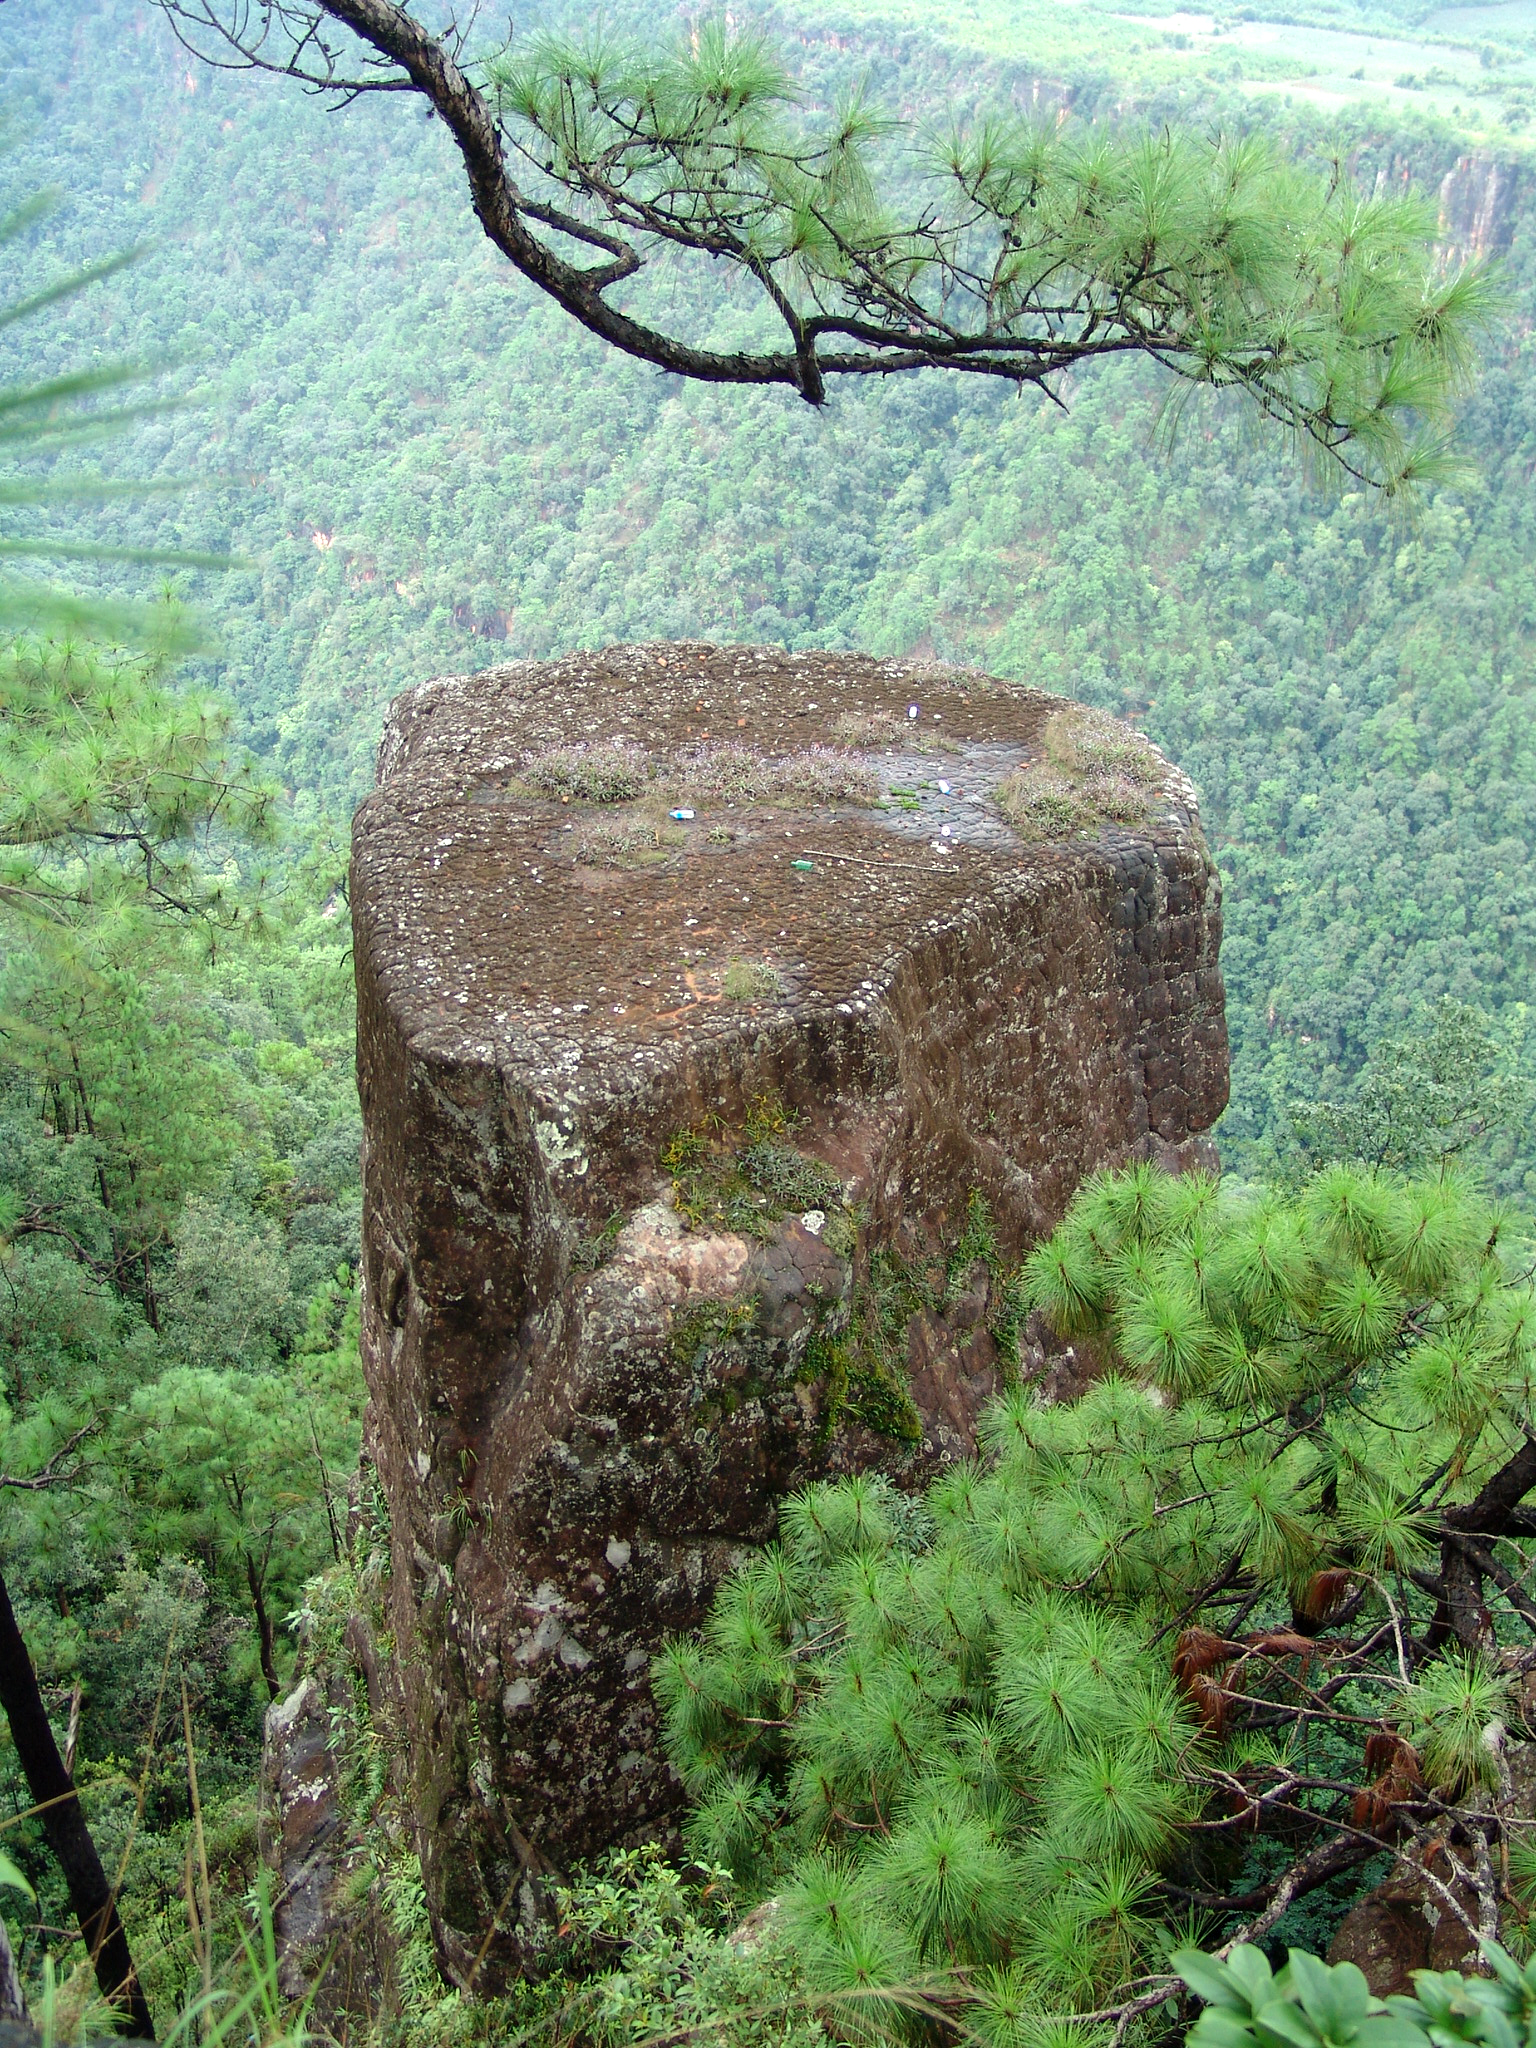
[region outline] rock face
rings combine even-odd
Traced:
[[[349,1899],[349,1886],[360,1860],[346,1816],[336,1731],[347,1710],[350,1679],[345,1673],[319,1674],[312,1668],[287,1698],[271,1705],[264,1724],[259,1832],[262,1857],[276,1881],[272,1912],[280,1989],[287,1999],[306,1999],[312,2025],[345,2036],[345,2022],[388,2010],[394,1986],[394,1941],[378,1913]]]
[[[329,1703],[313,1675],[305,1677],[290,1695],[270,1708],[264,1726],[261,1801],[263,1857],[279,1881],[273,1924],[282,1950],[281,1987],[287,1997],[303,1996],[309,1974],[330,1932],[329,1897],[336,1874],[336,1850],[341,1829],[340,1800],[330,1739]]]
[[[396,701],[354,839],[353,893],[365,1158],[363,1351],[370,1392],[368,1448],[391,1513],[393,1640],[428,1900],[449,1975],[488,1988],[515,1960],[543,1872],[665,1826],[680,1793],[659,1753],[647,1665],[666,1634],[698,1624],[722,1570],[773,1533],[778,1496],[820,1472],[879,1464],[901,1477],[973,1447],[976,1416],[1008,1372],[1046,1369],[1007,1282],[1012,1261],[1057,1218],[1084,1174],[1104,1162],[1214,1163],[1206,1133],[1227,1099],[1218,888],[1187,781],[1131,733],[1039,693],[932,666],[691,645],[622,649],[428,683]]]
[[[1439,190],[1439,238],[1449,261],[1466,261],[1503,254],[1510,248],[1527,174],[1521,165],[1479,155],[1462,156],[1442,180]]]
[[[1465,1971],[1479,1966],[1474,1940],[1462,1923],[1441,1905],[1437,1894],[1411,1871],[1397,1871],[1352,1908],[1341,1923],[1328,1949],[1330,1963],[1353,1962],[1361,1969],[1374,1996],[1412,1994],[1414,1973],[1422,1969]],[[1476,1922],[1477,1899],[1468,1887],[1459,1886],[1455,1891],[1462,1909]],[[1445,1884],[1452,1876],[1443,1855],[1433,1874]]]

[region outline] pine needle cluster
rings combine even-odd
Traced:
[[[322,0],[158,0],[189,52],[215,64],[280,72],[340,104],[370,90],[417,92],[447,128],[465,164],[482,228],[513,267],[594,334],[660,369],[709,382],[784,386],[820,406],[832,380],[937,368],[1047,388],[1099,357],[1144,352],[1186,382],[1240,390],[1336,478],[1348,473],[1393,492],[1448,473],[1444,438],[1495,302],[1482,269],[1446,271],[1432,258],[1435,211],[1416,197],[1356,193],[1342,163],[1302,169],[1261,138],[1077,125],[1000,110],[928,135],[857,89],[807,115],[790,69],[760,32],[706,11],[673,46],[594,30],[516,38],[481,63],[468,62],[463,22],[434,28],[405,7]],[[742,285],[765,319],[736,350],[647,319],[631,284],[646,267],[693,256]],[[356,64],[331,34],[339,22],[361,39]]]
[[[1366,1713],[1343,1731],[1350,1745],[1379,1717],[1361,1776],[1417,1743],[1429,1778],[1452,1794],[1487,1771],[1481,1732],[1504,1687],[1480,1654],[1413,1649],[1410,1572],[1430,1555],[1441,1518],[1519,1455],[1530,1410],[1532,1289],[1501,1262],[1499,1217],[1452,1173],[1419,1182],[1333,1167],[1293,1195],[1259,1194],[1140,1168],[1094,1177],[1024,1270],[1023,1295],[1064,1334],[1092,1334],[1114,1364],[1075,1404],[1045,1406],[1025,1387],[1006,1393],[985,1417],[983,1458],[948,1470],[916,1503],[876,1476],[815,1485],[783,1503],[778,1540],[727,1579],[700,1640],[675,1640],[655,1665],[670,1752],[694,1799],[688,1837],[696,1854],[781,1897],[784,1918],[814,1984],[869,1994],[854,2008],[872,2033],[904,2024],[883,1988],[927,1978],[989,2039],[1034,2038],[1050,2016],[1094,2011],[1186,1934],[1171,1879],[1190,1868],[1191,1823],[1225,1815],[1256,1827],[1307,1723],[1332,1620],[1400,1611],[1419,1668],[1408,1688],[1387,1626],[1339,1642]]]

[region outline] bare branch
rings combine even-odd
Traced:
[[[365,93],[412,91],[411,80],[399,75],[387,58],[364,55],[362,72],[354,74],[343,63],[341,51],[323,36],[320,9],[292,0],[158,0],[187,54],[215,69],[262,72],[293,80],[313,94],[335,95],[342,105]]]

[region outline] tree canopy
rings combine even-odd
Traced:
[[[461,33],[435,34],[397,0],[159,0],[187,46],[212,62],[276,71],[342,101],[375,90],[419,93],[454,139],[484,233],[522,275],[603,340],[666,371],[708,382],[783,385],[819,406],[831,380],[935,368],[1046,388],[1100,357],[1146,353],[1189,384],[1238,389],[1330,467],[1393,491],[1444,471],[1443,430],[1493,303],[1482,269],[1440,270],[1431,259],[1432,213],[1412,197],[1356,195],[1347,179],[1297,171],[1265,140],[1070,127],[998,116],[967,130],[923,138],[855,93],[816,120],[800,116],[793,80],[762,38],[707,20],[676,50],[540,36],[472,62]],[[779,346],[724,350],[642,316],[619,290],[666,253],[712,258],[753,290],[785,337]]]

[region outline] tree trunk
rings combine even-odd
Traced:
[[[1427,1647],[1437,1649],[1452,1636],[1470,1651],[1492,1652],[1496,1640],[1493,1618],[1483,1593],[1484,1574],[1494,1563],[1476,1537],[1496,1541],[1508,1532],[1526,1495],[1536,1483],[1536,1435],[1526,1432],[1519,1449],[1494,1473],[1471,1502],[1446,1509],[1442,1515],[1441,1556],[1437,1606],[1426,1636]]]
[[[253,1559],[247,1554],[245,1560],[246,1573],[258,1629],[260,1665],[271,1699],[275,1700],[279,1697],[280,1687],[275,1668],[273,1627],[265,1599],[261,1576],[258,1572]]]
[[[118,2032],[146,2041],[154,2041],[153,2022],[135,1971],[116,1903],[69,1774],[65,1769],[4,1581],[0,1576],[0,1701],[51,1851],[61,1868],[101,1992],[114,2010]]]
[[[155,1288],[150,1248],[146,1245],[141,1252],[142,1277],[142,1298],[145,1316],[150,1328],[158,1334],[161,1328],[158,1307],[157,1293]]]

